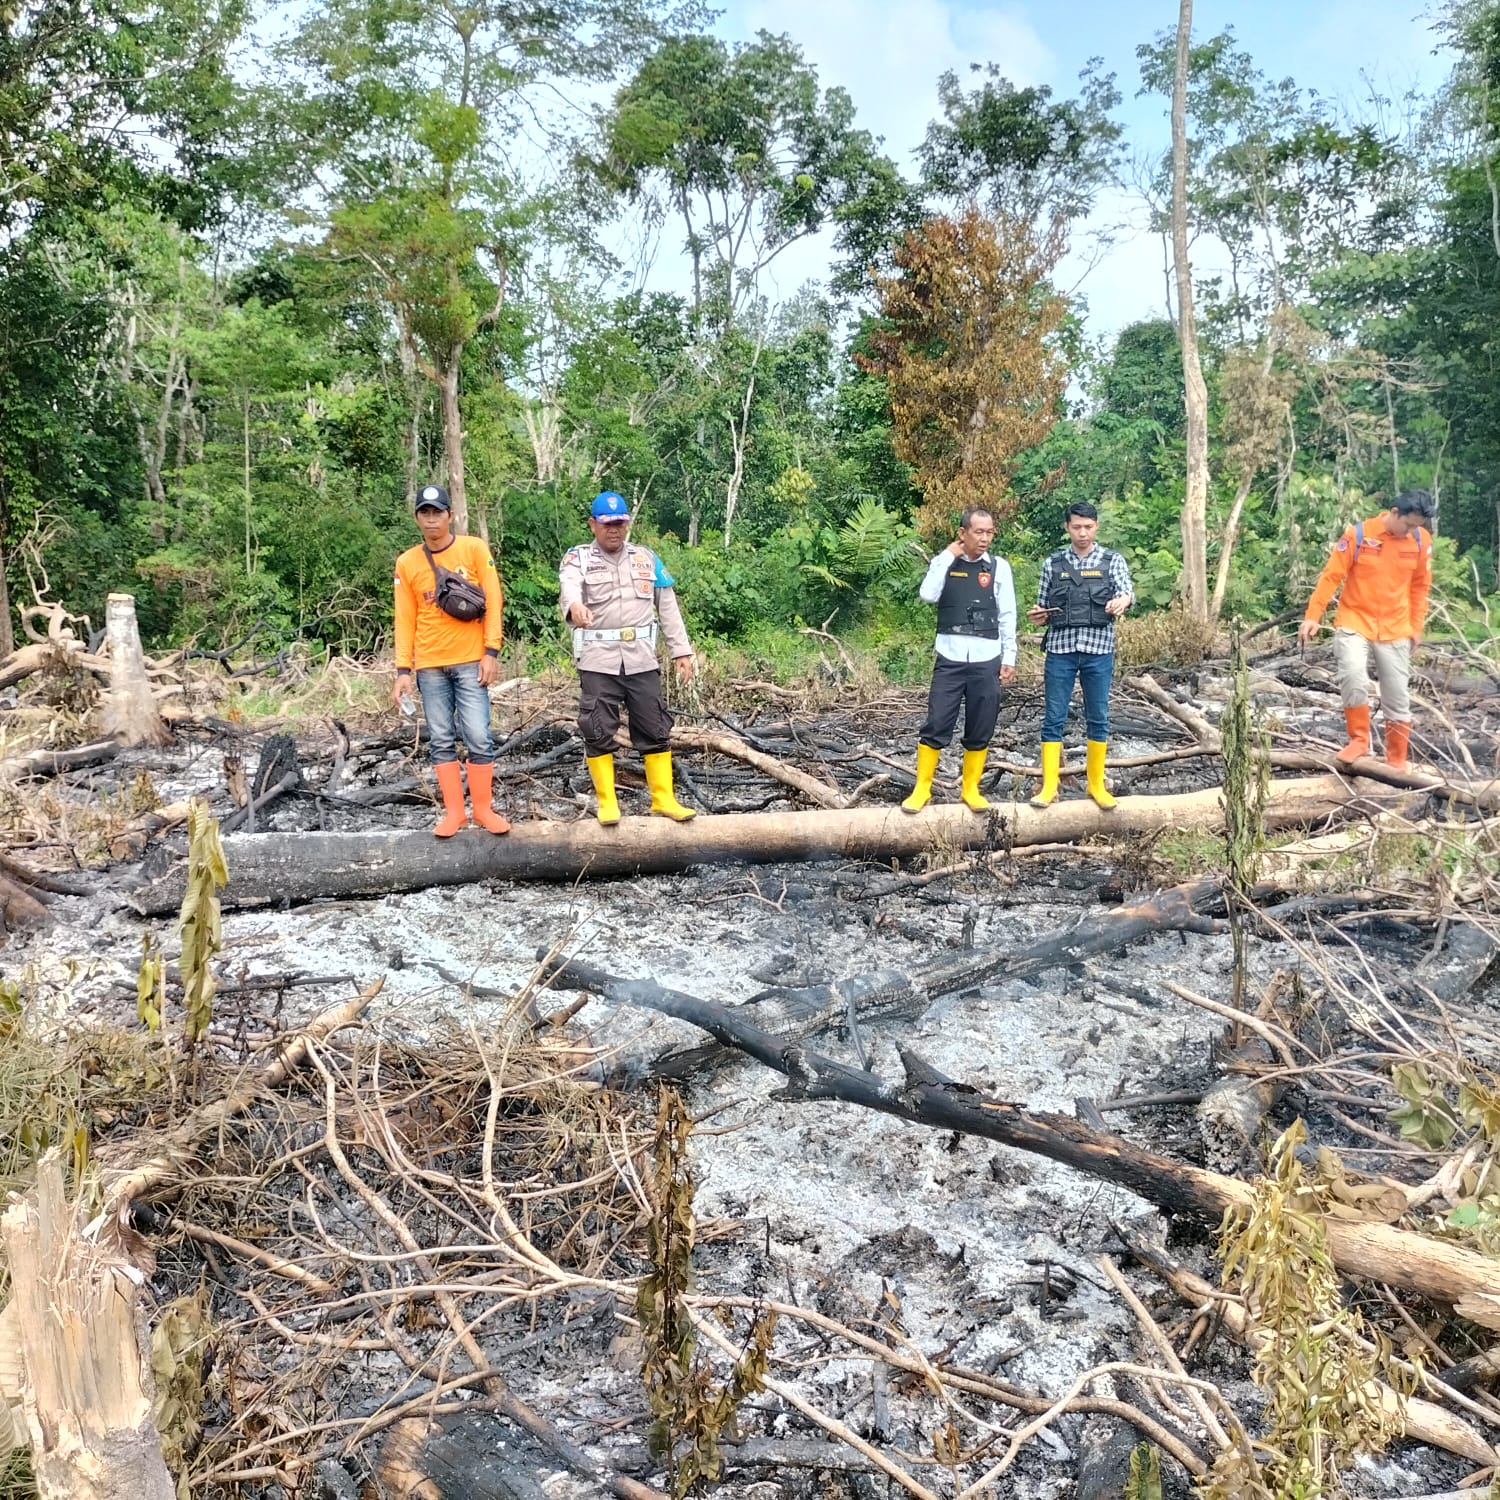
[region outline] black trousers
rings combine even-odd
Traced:
[[[938,655],[930,687],[927,717],[919,733],[919,742],[941,750],[951,741],[961,703],[965,710],[965,727],[961,743],[965,750],[979,750],[988,748],[995,726],[1001,701],[1000,658],[974,663],[956,662]]]
[[[632,742],[638,753],[649,754],[668,750],[674,721],[663,700],[660,670],[629,674],[611,674],[589,671],[579,671],[581,687],[578,727],[589,757],[614,753],[622,705],[628,714]]]

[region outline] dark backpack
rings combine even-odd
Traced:
[[[451,617],[464,622],[481,620],[486,613],[487,603],[483,587],[462,577],[437,563],[430,549],[424,544],[423,551],[434,573],[435,583],[433,599],[438,608]]]

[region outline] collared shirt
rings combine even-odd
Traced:
[[[936,653],[948,660],[958,662],[982,662],[1000,658],[1002,666],[1014,666],[1016,658],[1016,604],[1011,570],[1006,560],[985,554],[992,564],[993,576],[992,586],[998,615],[998,635],[997,639],[941,633],[936,636]],[[941,598],[949,569],[955,558],[945,549],[932,558],[927,572],[919,587],[919,598],[930,604],[937,604]]]
[[[648,548],[628,542],[614,555],[592,542],[569,549],[560,566],[560,606],[566,623],[571,605],[582,602],[592,614],[592,629],[606,630],[647,627],[659,621],[671,658],[691,656],[691,648],[671,577],[658,557]],[[628,641],[588,641],[574,649],[577,669],[616,675],[631,675],[658,669],[659,664],[654,644],[640,639]]]
[[[1305,612],[1305,619],[1318,622],[1336,590],[1341,589],[1334,627],[1352,630],[1370,642],[1419,641],[1424,627],[1432,578],[1431,536],[1425,527],[1400,539],[1390,535],[1384,514],[1364,521],[1360,528],[1348,527],[1332,549]]]
[[[1044,648],[1048,652],[1066,653],[1111,654],[1115,651],[1115,624],[1088,626],[1063,629],[1048,626]],[[1088,553],[1077,559],[1079,567],[1102,567],[1108,552],[1108,574],[1113,596],[1126,595],[1133,599],[1133,583],[1123,556],[1119,553],[1102,547],[1095,541]],[[1049,555],[1043,566],[1038,586],[1037,605],[1045,608],[1059,558],[1068,548]]]

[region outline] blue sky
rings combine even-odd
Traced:
[[[1082,64],[1097,54],[1116,75],[1124,98],[1121,114],[1131,150],[1164,149],[1168,140],[1165,100],[1134,98],[1138,83],[1135,46],[1177,23],[1177,7],[1162,0],[1077,0],[1067,5],[962,3],[958,0],[730,0],[714,29],[728,40],[746,40],[760,28],[792,36],[825,83],[848,89],[862,124],[885,139],[887,150],[906,167],[936,107],[935,80],[944,69],[994,61],[1018,84],[1049,84],[1059,96],[1072,92]],[[1259,0],[1253,4],[1201,3],[1195,6],[1194,37],[1206,38],[1230,26],[1267,76],[1291,78],[1328,98],[1357,108],[1374,89],[1394,101],[1411,89],[1430,94],[1450,69],[1433,28],[1434,8],[1409,0]],[[1091,327],[1101,334],[1163,309],[1160,241],[1141,232],[1127,232],[1105,258],[1087,272],[1076,257],[1069,279],[1089,301]],[[821,274],[826,250],[810,244],[790,251],[773,268],[772,298],[789,296],[803,280]],[[1107,207],[1113,221],[1139,216],[1138,207],[1123,195]],[[673,235],[668,225],[662,249],[669,261]]]

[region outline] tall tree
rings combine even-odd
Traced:
[[[965,93],[955,72],[944,72],[938,83],[943,119],[931,122],[919,153],[923,185],[940,198],[960,202],[979,201],[997,218],[1023,223],[1042,236],[1058,221],[1070,223],[1088,215],[1101,189],[1113,179],[1118,163],[1121,128],[1110,116],[1120,99],[1113,75],[1099,72],[1099,59],[1091,59],[1083,72],[1077,100],[1054,100],[1048,86],[1016,87],[994,64],[970,66],[985,79],[979,87]]]
[[[531,0],[458,6],[443,0],[420,0],[394,7],[371,0],[321,0],[302,25],[290,55],[302,72],[297,87],[305,106],[293,117],[322,161],[329,200],[328,248],[367,270],[367,291],[393,310],[406,358],[436,387],[440,397],[446,477],[458,530],[468,530],[459,383],[465,346],[501,315],[511,269],[539,204],[523,185],[509,145],[527,126],[527,93],[545,80],[602,81],[654,43],[664,24],[695,18],[695,4],[669,17],[657,0]]]
[[[1063,248],[1060,230],[1038,244],[1026,223],[994,220],[972,207],[956,218],[941,215],[925,222],[896,253],[897,274],[876,279],[884,325],[869,336],[870,354],[856,357],[861,367],[887,379],[897,455],[914,468],[924,500],[917,517],[919,529],[931,538],[948,533],[958,511],[979,503],[1005,514],[1015,504],[1007,491],[1018,454],[1040,442],[1055,423],[1068,372],[1053,337],[1063,321],[1065,302],[1050,289],[1048,278]]]
[[[1186,486],[1181,515],[1182,561],[1182,596],[1188,616],[1197,623],[1208,621],[1207,541],[1208,437],[1207,392],[1200,359],[1194,318],[1192,274],[1188,254],[1189,233],[1187,192],[1188,148],[1186,115],[1193,0],[1180,0],[1171,104],[1172,167],[1171,222],[1177,298],[1179,344],[1184,372],[1186,463]]]
[[[756,294],[761,272],[790,246],[833,221],[860,229],[872,201],[889,211],[899,177],[870,134],[854,125],[854,106],[844,89],[821,89],[815,71],[790,39],[761,31],[754,42],[730,48],[716,38],[703,35],[670,38],[655,50],[617,95],[602,124],[600,150],[583,162],[607,187],[640,205],[657,189],[664,195],[655,212],[676,214],[684,227],[684,247],[692,264],[694,316],[715,328],[729,328]]]

